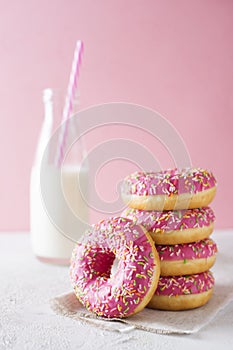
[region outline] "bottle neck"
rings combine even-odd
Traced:
[[[57,166],[56,160],[61,141],[61,133],[63,125],[62,124],[62,112],[64,105],[63,103],[65,99],[64,94],[59,90],[47,88],[43,92],[44,117],[42,126],[37,146],[35,165],[40,165],[42,160],[51,165]],[[86,158],[85,146],[83,142],[83,137],[79,138],[80,132],[79,119],[71,116],[68,121],[65,137],[64,148],[65,153],[63,158],[64,164],[81,164],[84,158]],[[73,144],[73,140],[78,139],[78,141]],[[70,150],[68,147],[69,143],[71,145]],[[74,112],[76,107],[74,105]]]

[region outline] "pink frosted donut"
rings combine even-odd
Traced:
[[[167,210],[193,208],[197,208],[209,205],[216,193],[216,180],[212,173],[200,168],[189,168],[180,170],[176,169],[171,169],[158,172],[136,172],[126,177],[123,182],[121,190],[122,200],[130,207],[145,210]]]
[[[213,292],[214,282],[213,274],[209,271],[207,271],[202,273],[198,274],[183,276],[176,276],[160,277],[159,281],[158,286],[154,295],[148,305],[149,308],[159,309],[166,310],[179,310],[192,309],[204,305],[211,297]]]
[[[188,243],[207,238],[212,233],[214,225],[215,216],[213,210],[209,207],[202,207],[204,208],[188,209],[184,210],[168,211],[160,212],[162,211],[147,211],[131,208],[127,208],[123,211],[122,216],[133,220],[135,223],[143,225],[153,238],[156,244],[172,244],[170,245]]]
[[[150,236],[142,226],[134,224],[131,220],[119,217],[101,221],[86,232],[81,241],[77,243],[72,255],[70,271],[71,280],[76,296],[87,309],[99,316],[110,318],[121,318],[130,316],[140,311],[146,306],[156,289],[160,273],[160,261],[153,241]],[[112,274],[111,269],[115,258],[119,260],[116,272]]]
[[[201,273],[208,270],[212,267],[216,260],[217,246],[215,242],[211,239],[207,239],[187,244],[165,245],[155,245],[160,258],[161,264],[161,276],[177,276],[191,274],[196,274]]]

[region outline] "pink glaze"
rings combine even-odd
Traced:
[[[136,172],[126,177],[124,180],[122,188],[122,193],[136,195],[140,196],[157,195],[166,195],[171,196],[174,194],[190,193],[192,194],[206,190],[216,186],[216,180],[212,173],[200,168],[189,168],[180,170],[176,169],[171,169],[163,171],[157,172]]]
[[[155,267],[155,258],[152,247],[145,234],[141,226],[134,224],[131,220],[117,217],[104,220],[97,224],[87,231],[80,242],[76,246],[72,255],[70,271],[71,280],[76,294],[84,306],[89,310],[100,316],[111,318],[118,317],[125,317],[132,314],[148,293],[154,278]],[[119,261],[118,267],[115,274],[111,275],[111,269],[115,256]]]
[[[159,295],[174,296],[183,295],[198,294],[209,290],[213,288],[214,284],[214,278],[210,270],[199,274],[182,276],[176,276],[160,277],[157,289],[156,290],[155,295]]]
[[[183,260],[184,263],[186,263],[186,260],[200,259],[207,258],[213,256],[217,253],[217,246],[215,242],[211,239],[206,239],[204,240],[200,240],[193,243],[186,244],[166,245],[156,245],[156,248],[159,255],[161,261],[166,261]]]
[[[205,226],[208,226],[215,221],[215,216],[213,210],[209,207],[202,207],[204,208],[191,209],[168,211],[160,212],[162,211],[145,211],[131,208],[127,208],[121,215],[132,220],[136,223],[142,225],[149,231],[155,232],[177,230],[183,230],[193,228],[197,228]]]

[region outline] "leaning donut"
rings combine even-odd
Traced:
[[[148,303],[156,289],[160,273],[160,261],[153,241],[150,236],[141,225],[136,225],[129,219],[119,217],[103,220],[97,224],[92,226],[85,234],[82,239],[76,246],[73,252],[71,261],[70,274],[72,283],[76,296],[87,309],[99,316],[110,318],[120,318],[127,317],[136,313],[143,309]],[[112,275],[111,268],[116,257],[119,261],[117,271]]]
[[[123,201],[130,207],[145,210],[167,210],[193,208],[208,206],[215,196],[216,190],[216,180],[212,173],[204,169],[198,168],[190,168],[181,170],[175,169],[170,169],[165,171],[155,172],[136,172],[126,177],[123,182],[121,189],[121,194]]]
[[[201,273],[210,269],[214,264],[216,259],[217,247],[216,243],[211,239],[207,239],[187,244],[165,245],[155,245],[160,258],[161,264],[161,276],[178,276],[183,275],[196,274]]]
[[[135,223],[143,225],[152,237],[156,244],[161,244],[170,245],[188,243],[207,238],[213,232],[215,216],[213,210],[209,207],[204,207],[202,208],[161,212],[159,211],[147,211],[129,208],[126,208],[121,215],[134,221]]]
[[[213,274],[209,271],[199,274],[184,276],[176,276],[160,277],[157,289],[154,295],[149,303],[147,307],[155,309],[168,310],[183,310],[196,308],[206,304],[211,297],[213,292],[214,282]]]

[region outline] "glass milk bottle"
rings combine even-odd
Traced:
[[[65,132],[66,144],[72,144],[69,151],[65,155],[62,160],[62,164],[58,164],[61,142],[60,140],[62,132],[60,125],[62,117],[63,100],[62,95],[57,92],[47,88],[43,93],[44,111],[44,119],[37,147],[35,161],[31,171],[30,192],[30,215],[31,239],[33,251],[37,258],[44,262],[49,262],[57,264],[68,264],[75,243],[83,233],[88,226],[88,207],[87,200],[88,178],[88,166],[85,154],[82,138],[78,138],[78,130],[79,123],[77,118],[71,117]],[[72,141],[78,139],[77,143]]]

